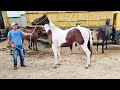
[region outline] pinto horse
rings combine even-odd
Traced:
[[[82,48],[86,54],[87,56],[87,62],[85,66],[86,70],[90,65],[91,61],[89,60],[91,60],[92,50],[92,38],[91,31],[89,29],[79,26],[79,25],[75,27],[71,27],[70,29],[63,30],[58,27],[55,26],[48,18],[46,14],[44,14],[44,15],[34,20],[31,24],[34,25],[43,25],[45,29],[48,34],[48,38],[50,43],[51,44],[55,59],[54,68],[56,68],[56,65],[60,65],[60,62],[58,61],[61,61],[60,48],[62,46],[68,46],[74,43],[75,42],[79,43]]]

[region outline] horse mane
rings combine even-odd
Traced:
[[[62,29],[56,26],[50,21],[49,22],[49,23],[51,27],[50,26],[51,30],[58,30],[58,29],[62,30]]]

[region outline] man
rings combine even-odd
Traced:
[[[115,43],[115,39],[116,29],[115,30],[116,26],[114,25],[113,24],[112,31],[112,39],[113,43]]]
[[[23,50],[22,39],[23,35],[31,35],[32,37],[32,33],[25,33],[21,30],[17,29],[17,24],[15,23],[13,23],[11,24],[12,30],[8,32],[8,37],[7,35],[8,39],[7,39],[9,44],[11,45],[13,54],[14,66],[14,70],[18,69],[17,68],[17,59],[19,53],[20,59],[20,63],[22,67],[26,67],[26,65],[24,63],[24,55]]]
[[[110,18],[107,18],[105,22],[106,29],[108,30],[108,35],[109,33],[108,41],[110,39],[111,31],[110,22]]]

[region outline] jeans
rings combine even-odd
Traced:
[[[115,42],[115,33],[112,33],[112,41]]]
[[[19,46],[16,47],[18,48],[12,48],[13,57],[14,65],[17,65],[17,58],[19,54],[20,57],[20,64],[23,65],[24,63],[24,57],[23,46],[21,45]]]

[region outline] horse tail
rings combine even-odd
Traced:
[[[90,49],[91,54],[90,57],[92,57],[92,48],[93,44],[92,39],[92,34],[90,33],[93,33],[89,30],[88,29],[89,35],[88,46],[87,44],[89,51]]]

